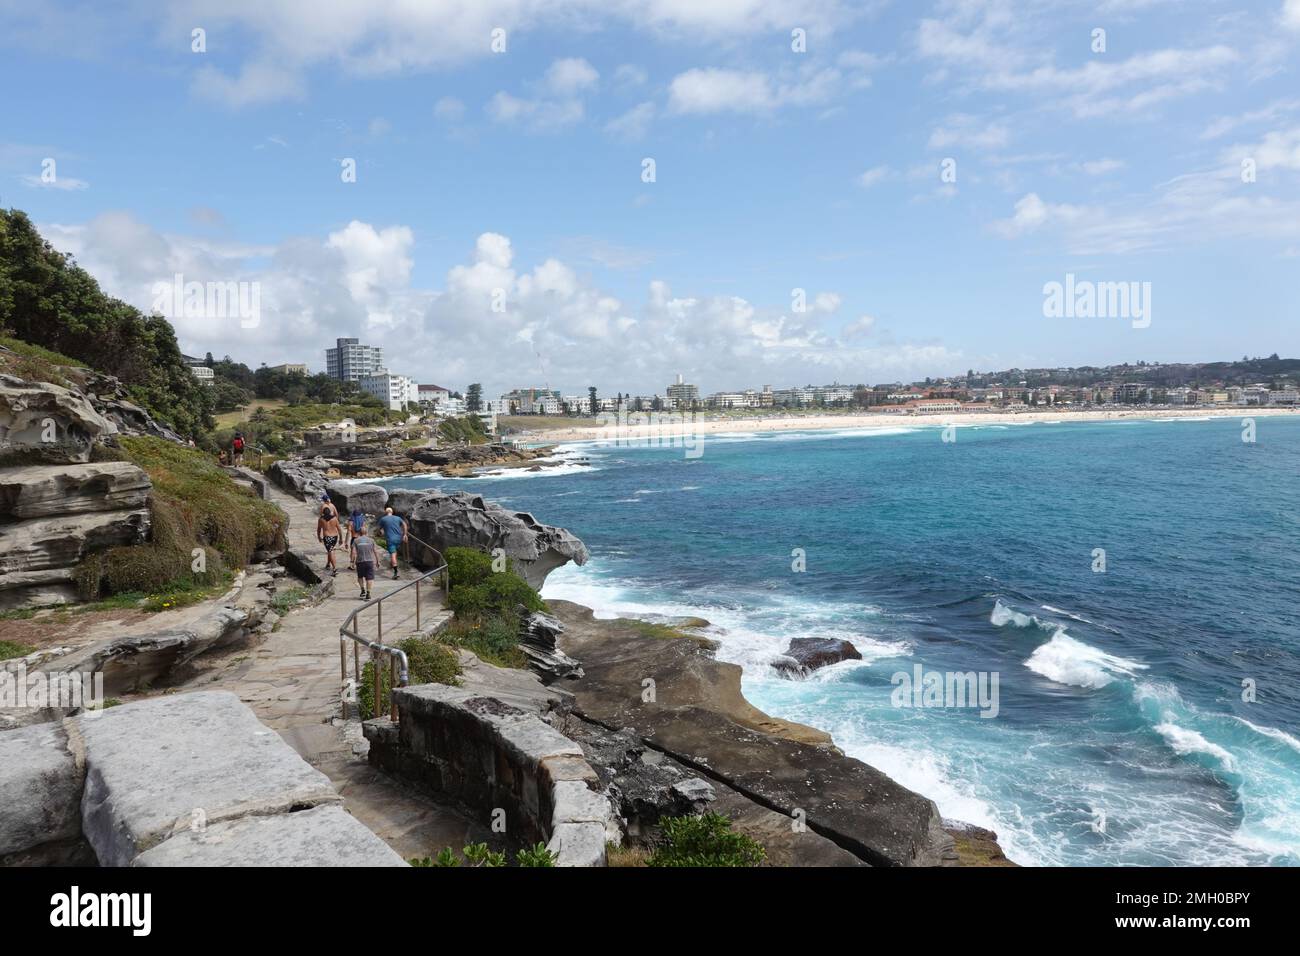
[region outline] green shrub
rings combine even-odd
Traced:
[[[518,646],[518,619],[512,615],[498,617],[478,618],[458,617],[437,634],[437,639],[446,644],[467,649],[484,661],[499,667],[522,668],[527,667],[527,659]]]
[[[462,586],[476,586],[487,580],[492,575],[492,559],[489,554],[472,548],[452,547],[445,550],[444,559],[448,568],[449,587],[453,589]],[[507,571],[512,567],[507,558]]]
[[[460,667],[457,655],[449,648],[431,638],[413,637],[399,643],[398,647],[407,654],[409,683],[413,685],[435,683],[455,686],[458,682]],[[367,662],[363,667],[360,685],[357,689],[357,704],[362,719],[370,719],[376,715],[374,703],[374,662]],[[385,658],[380,675],[381,696],[378,713],[385,714],[390,711],[390,675],[391,667]]]
[[[490,575],[488,579],[477,585],[452,586],[448,592],[447,606],[457,613],[483,618],[491,616],[514,616],[521,605],[530,611],[542,611],[546,606],[536,591],[513,571],[502,571]]]
[[[540,842],[533,847],[520,850],[516,855],[516,865],[520,867],[554,867],[558,856],[547,850],[546,845]]]
[[[761,845],[747,836],[732,831],[730,821],[720,814],[709,812],[698,816],[669,817],[661,821],[661,829],[665,842],[657,848],[647,861],[647,866],[664,867],[746,867],[759,865],[765,857],[765,851]]]

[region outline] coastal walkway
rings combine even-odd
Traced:
[[[358,720],[346,721],[340,711],[339,625],[361,603],[354,575],[346,570],[347,552],[335,555],[339,570],[334,587],[320,602],[290,610],[261,645],[227,651],[186,690],[226,690],[237,694],[266,726],[276,731],[305,760],[327,775],[344,799],[344,808],[405,859],[435,855],[448,845],[458,850],[467,843],[488,840],[487,828],[369,765]],[[315,536],[317,509],[271,485],[266,496],[289,516],[288,546],[307,558],[315,573],[326,578],[324,551]],[[385,643],[394,643],[415,632],[415,588],[409,588],[383,603]],[[421,587],[421,625],[425,632],[451,615],[442,608],[442,592]],[[399,581],[379,573],[372,594],[379,598],[419,575],[404,565]],[[357,621],[360,633],[372,637],[377,633],[374,609],[369,609]]]

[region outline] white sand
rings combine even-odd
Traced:
[[[864,429],[926,426],[1000,424],[1026,424],[1032,422],[1063,422],[1208,418],[1243,419],[1282,415],[1300,415],[1300,410],[1281,408],[1191,408],[1186,409],[1114,410],[1067,411],[1059,409],[1001,413],[996,412],[924,414],[792,414],[767,417],[708,417],[703,414],[683,422],[673,414],[632,413],[627,423],[611,423],[590,427],[527,431],[511,436],[530,442],[555,442],[617,440],[626,441],[676,435],[692,436],[725,433],[750,433],[831,429]],[[653,423],[645,423],[653,415]]]

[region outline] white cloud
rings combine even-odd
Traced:
[[[932,150],[942,150],[955,146],[980,150],[1000,149],[1006,146],[1011,135],[1005,123],[991,122],[966,114],[956,114],[947,118],[944,125],[933,129],[927,147]]]
[[[571,96],[594,88],[600,75],[584,58],[565,58],[554,61],[545,73],[544,82],[550,92],[558,96]]]
[[[844,74],[839,69],[806,67],[798,70],[788,70],[771,77],[764,72],[717,68],[695,68],[676,75],[669,85],[669,110],[679,114],[711,114],[729,112],[748,114],[765,114],[781,108],[814,106],[828,102],[842,90],[845,84]]]
[[[1029,193],[1016,202],[1012,216],[1008,219],[995,222],[993,228],[995,233],[1005,238],[1012,239],[1035,231],[1048,223],[1074,221],[1082,215],[1084,211],[1078,207],[1061,204],[1050,204],[1045,202],[1035,193]]]
[[[450,267],[438,290],[414,287],[416,237],[411,227],[353,221],[321,238],[302,236],[269,249],[161,233],[126,213],[114,213],[77,226],[44,225],[40,230],[57,248],[73,253],[109,292],[148,310],[153,284],[182,273],[186,281],[258,281],[261,289],[262,320],[256,328],[243,329],[238,322],[175,318],[182,349],[196,353],[228,354],[249,364],[302,361],[319,370],[325,349],[338,336],[355,335],[383,346],[394,371],[461,386],[481,380],[489,396],[538,378],[540,355],[553,386],[575,391],[588,385],[637,391],[661,390],[676,370],[707,367],[706,379],[720,388],[775,382],[858,381],[870,370],[885,377],[934,374],[936,368],[961,367],[961,356],[935,344],[885,344],[867,349],[852,344],[870,325],[860,317],[839,335],[825,328],[844,303],[838,292],[820,291],[803,315],[754,303],[739,295],[677,296],[660,280],[650,281],[643,301],[631,308],[556,257],[545,257],[530,267],[520,265],[509,237],[495,233],[480,234],[465,262]],[[498,292],[506,309],[492,309]]]
[[[654,103],[647,101],[637,105],[606,124],[605,130],[615,136],[629,140],[638,140],[644,138],[654,118],[656,112]]]
[[[79,191],[87,189],[90,185],[87,181],[73,177],[58,175],[53,179],[47,181],[40,176],[28,174],[21,177],[21,181],[28,187],[35,188],[54,189],[64,191]]]
[[[865,171],[857,177],[857,181],[861,186],[869,188],[883,181],[892,175],[892,169],[887,165],[878,165]]]
[[[232,77],[211,66],[204,66],[196,73],[191,89],[197,97],[235,109],[287,99],[300,98],[303,94],[303,84],[299,76],[291,70],[262,63],[252,62],[246,64]]]
[[[1300,0],[1285,0],[1280,17],[1283,26],[1288,29],[1300,31]]]
[[[1079,164],[1080,170],[1090,176],[1102,176],[1119,170],[1127,166],[1123,161],[1111,158],[1100,158],[1102,159],[1084,161]]]

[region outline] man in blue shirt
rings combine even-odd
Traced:
[[[402,542],[406,540],[407,530],[407,525],[404,519],[395,515],[392,508],[385,508],[385,514],[377,522],[380,530],[383,534],[391,561],[392,576],[395,581],[398,577],[398,564],[397,551]]]

